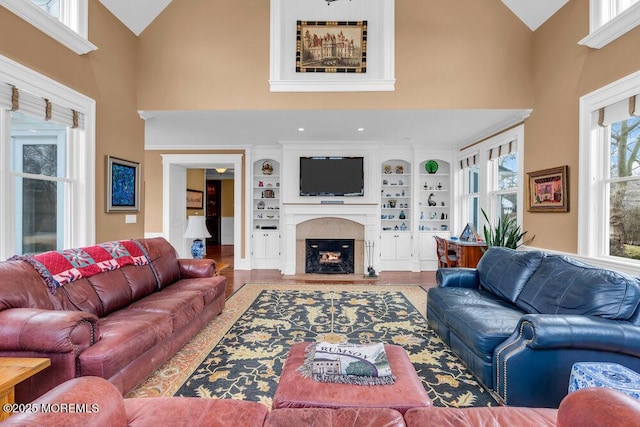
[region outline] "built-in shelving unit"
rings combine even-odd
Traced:
[[[280,221],[280,166],[278,162],[270,159],[262,159],[255,162],[253,168],[253,219],[254,229],[265,230],[278,230]]]
[[[410,163],[403,160],[390,160],[382,163],[381,174],[381,223],[382,231],[411,231],[411,213],[412,207],[411,172]]]
[[[418,231],[448,231],[450,228],[450,214],[451,192],[450,185],[451,181],[450,176],[450,164],[446,161],[435,159],[430,159],[421,162],[419,166],[420,170],[418,183],[419,187],[418,206],[419,210],[418,225]]]

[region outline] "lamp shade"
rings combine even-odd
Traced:
[[[212,237],[208,231],[206,227],[205,218],[204,216],[189,216],[188,221],[187,228],[183,236],[185,238],[201,239],[205,238]]]

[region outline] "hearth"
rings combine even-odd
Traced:
[[[305,273],[330,274],[354,274],[354,239],[305,239]]]

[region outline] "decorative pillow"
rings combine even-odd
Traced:
[[[345,344],[334,344],[323,342],[309,344],[305,362],[299,369],[303,376],[322,382],[363,385],[376,385],[393,384],[395,380],[390,367],[383,343],[369,345]]]
[[[490,247],[482,257],[479,262],[477,268],[480,284],[482,288],[505,300],[515,303],[521,291],[529,279],[539,266],[545,254],[539,251],[518,251],[503,247]]]
[[[587,265],[571,258],[559,255],[547,255],[538,269],[526,284],[516,302],[517,306],[529,313],[590,315],[611,319],[625,320],[630,318],[640,303],[640,284],[638,279],[616,272]]]

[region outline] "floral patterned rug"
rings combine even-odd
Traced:
[[[474,406],[497,406],[496,402],[488,391],[483,388],[463,364],[428,326],[426,319],[426,292],[418,285],[372,285],[297,284],[287,285],[258,284],[246,284],[229,299],[224,311],[169,360],[125,397],[178,396],[194,396],[206,398],[227,398],[257,401],[270,407],[284,361],[292,344],[305,341],[348,342],[362,344],[380,342],[399,345],[405,348],[435,406],[469,407]]]

